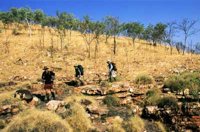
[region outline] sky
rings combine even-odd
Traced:
[[[39,9],[43,10],[47,15],[55,16],[56,11],[63,11],[74,14],[75,17],[82,19],[83,16],[88,15],[90,16],[92,20],[101,20],[105,16],[113,16],[118,17],[121,22],[129,22],[134,21],[143,23],[145,26],[149,24],[155,24],[159,22],[165,23],[175,21],[180,22],[182,19],[187,18],[193,20],[197,20],[199,21],[195,28],[200,28],[200,0],[0,0],[0,11],[8,11],[12,7],[29,7],[34,10]],[[200,32],[188,40],[189,43],[193,43],[200,42]],[[175,38],[177,41],[182,40],[183,34],[179,33]]]

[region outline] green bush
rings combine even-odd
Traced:
[[[161,91],[158,89],[153,89],[148,91],[147,91],[145,100],[145,104],[148,105],[156,105],[161,97]]]
[[[157,104],[159,108],[169,108],[173,109],[178,110],[178,106],[176,98],[172,97],[165,97],[161,98],[158,102],[158,104]]]
[[[178,91],[182,90],[185,86],[185,84],[184,79],[180,76],[171,76],[170,78],[165,81],[164,86],[164,87],[169,88],[170,88],[170,90],[174,92],[174,91]]]
[[[153,78],[148,75],[142,74],[144,75],[138,75],[135,80],[135,83],[138,84],[145,84],[143,85],[148,84],[152,84],[153,82]]]
[[[185,89],[186,88],[192,89],[195,85],[196,86],[200,87],[200,76],[198,72],[192,72],[194,73],[188,72],[184,72],[186,73],[183,73],[180,75],[171,76],[170,78],[165,81],[164,86],[164,87],[169,88],[170,88],[171,91],[180,91]]]
[[[118,97],[111,95],[106,96],[103,100],[103,103],[110,107],[113,106],[120,106],[119,99]]]

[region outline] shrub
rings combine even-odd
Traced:
[[[122,126],[122,120],[118,119],[114,119],[114,120],[111,126],[108,127],[108,132],[125,132],[125,131]]]
[[[171,76],[170,78],[165,81],[164,86],[165,87],[170,88],[172,92],[173,91],[180,91],[185,89],[186,88],[192,89],[194,85],[195,87],[195,85],[199,87],[200,87],[200,77],[198,72],[190,73],[192,72],[187,72],[183,73],[180,75]]]
[[[120,106],[119,98],[115,96],[111,95],[106,96],[103,100],[103,103],[110,107],[113,106]]]
[[[106,81],[102,81],[101,83],[100,81],[100,86],[103,87],[111,87],[112,85],[110,82]]]
[[[153,90],[149,90],[146,94],[145,103],[147,105],[156,105],[157,104],[159,100],[161,95],[160,96],[161,92],[159,89],[151,89]]]
[[[145,127],[145,123],[144,122],[139,116],[135,115],[135,116],[131,118],[126,122],[125,121],[123,126],[126,131],[127,132],[140,132],[144,131]]]
[[[75,102],[71,103],[70,102],[69,110],[70,108],[70,113],[68,117],[66,119],[69,124],[70,124],[74,131],[81,132],[88,132],[92,127],[92,125],[90,119],[89,119],[87,114],[84,108],[79,104]]]
[[[145,84],[143,85],[148,84],[154,83],[153,82],[153,78],[148,75],[142,74],[144,75],[138,75],[135,80],[135,83],[138,84]]]
[[[178,91],[182,90],[185,86],[185,84],[184,79],[180,76],[172,76],[164,82],[164,87],[170,88],[171,91]]]
[[[158,107],[161,108],[166,108],[164,107],[173,109],[177,110],[178,108],[178,106],[176,98],[172,97],[163,97],[165,98],[161,98],[158,102]]]
[[[49,111],[41,111],[34,109],[26,111],[25,111],[17,116],[13,120],[5,129],[5,131],[14,132],[21,132],[19,131],[27,132],[31,131],[38,132],[48,131],[49,132],[67,132],[65,131],[71,132],[72,130],[71,128],[66,121],[62,120],[59,116]]]

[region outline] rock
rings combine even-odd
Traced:
[[[109,112],[108,111],[107,107],[100,107],[92,105],[90,105],[86,107],[86,110],[91,114],[105,115]]]
[[[12,114],[16,114],[21,110],[18,108],[14,108],[11,110]]]
[[[163,88],[163,92],[166,93],[170,93],[171,92],[170,88]]]
[[[146,106],[146,111],[147,109],[148,114],[156,114],[158,111],[159,110],[157,106]]]
[[[65,104],[65,102],[63,101],[56,100],[53,100],[49,101],[46,105],[47,109],[50,110],[55,111],[60,107],[64,106]]]
[[[81,99],[81,104],[83,104],[87,106],[93,103],[89,100],[85,99],[83,99],[82,101]]]
[[[129,104],[132,103],[132,98],[130,97],[126,97],[128,98],[122,99],[120,100],[120,104],[123,105]]]

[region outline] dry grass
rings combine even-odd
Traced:
[[[124,123],[124,128],[125,128],[127,132],[141,132],[145,130],[145,123],[144,122],[139,116],[135,115],[135,116],[130,118],[127,122]]]
[[[199,56],[195,55],[178,55],[174,48],[173,55],[170,55],[168,50],[163,46],[158,46],[155,48],[149,45],[147,45],[145,41],[140,40],[136,40],[134,48],[131,43],[131,39],[124,37],[119,37],[117,40],[117,55],[114,56],[112,52],[113,41],[111,37],[107,46],[104,42],[104,39],[100,40],[98,56],[96,62],[94,59],[94,48],[95,44],[92,42],[91,55],[92,55],[91,59],[87,59],[86,45],[81,36],[79,32],[72,32],[72,37],[70,43],[68,40],[69,36],[66,36],[64,46],[68,46],[68,50],[64,49],[61,53],[60,48],[60,41],[56,34],[53,36],[53,40],[54,48],[57,49],[52,58],[48,56],[49,53],[47,49],[51,46],[51,34],[49,33],[49,29],[46,29],[45,34],[45,38],[44,49],[40,44],[41,35],[38,26],[34,26],[33,34],[31,38],[28,36],[28,32],[25,30],[20,31],[22,34],[15,36],[11,35],[12,30],[8,30],[6,34],[4,32],[0,33],[0,43],[4,43],[7,37],[9,36],[9,44],[10,54],[4,54],[5,47],[2,45],[0,45],[0,57],[1,61],[0,70],[0,79],[5,81],[15,75],[21,76],[25,76],[33,81],[41,77],[42,68],[44,65],[57,67],[61,67],[62,71],[56,72],[57,77],[63,76],[66,77],[73,77],[74,72],[73,65],[77,63],[82,64],[85,68],[85,78],[92,78],[93,74],[90,73],[103,73],[107,72],[107,67],[106,60],[111,59],[117,64],[118,72],[120,76],[124,80],[133,80],[138,74],[145,73],[152,75],[169,74],[169,70],[180,66],[184,66],[191,69],[196,69],[200,68]],[[24,65],[18,65],[14,64],[20,57],[24,61]]]
[[[88,115],[83,107],[79,104],[75,102],[72,103],[71,101],[70,106],[71,111],[69,117],[66,118],[66,120],[72,127],[75,132],[87,132],[92,128],[92,124],[88,116]]]
[[[158,127],[159,128],[161,132],[167,132],[167,131],[163,123],[159,122],[155,122]]]
[[[2,130],[5,132],[21,132],[19,131],[28,132],[33,131],[42,132],[46,131],[51,132],[72,132],[72,130],[68,123],[60,118],[58,115],[49,111],[41,111],[34,109],[26,111],[16,116],[8,126],[4,129]]]
[[[108,132],[125,132],[125,131],[122,126],[122,120],[117,118],[115,118],[112,123],[112,125],[108,127]]]

